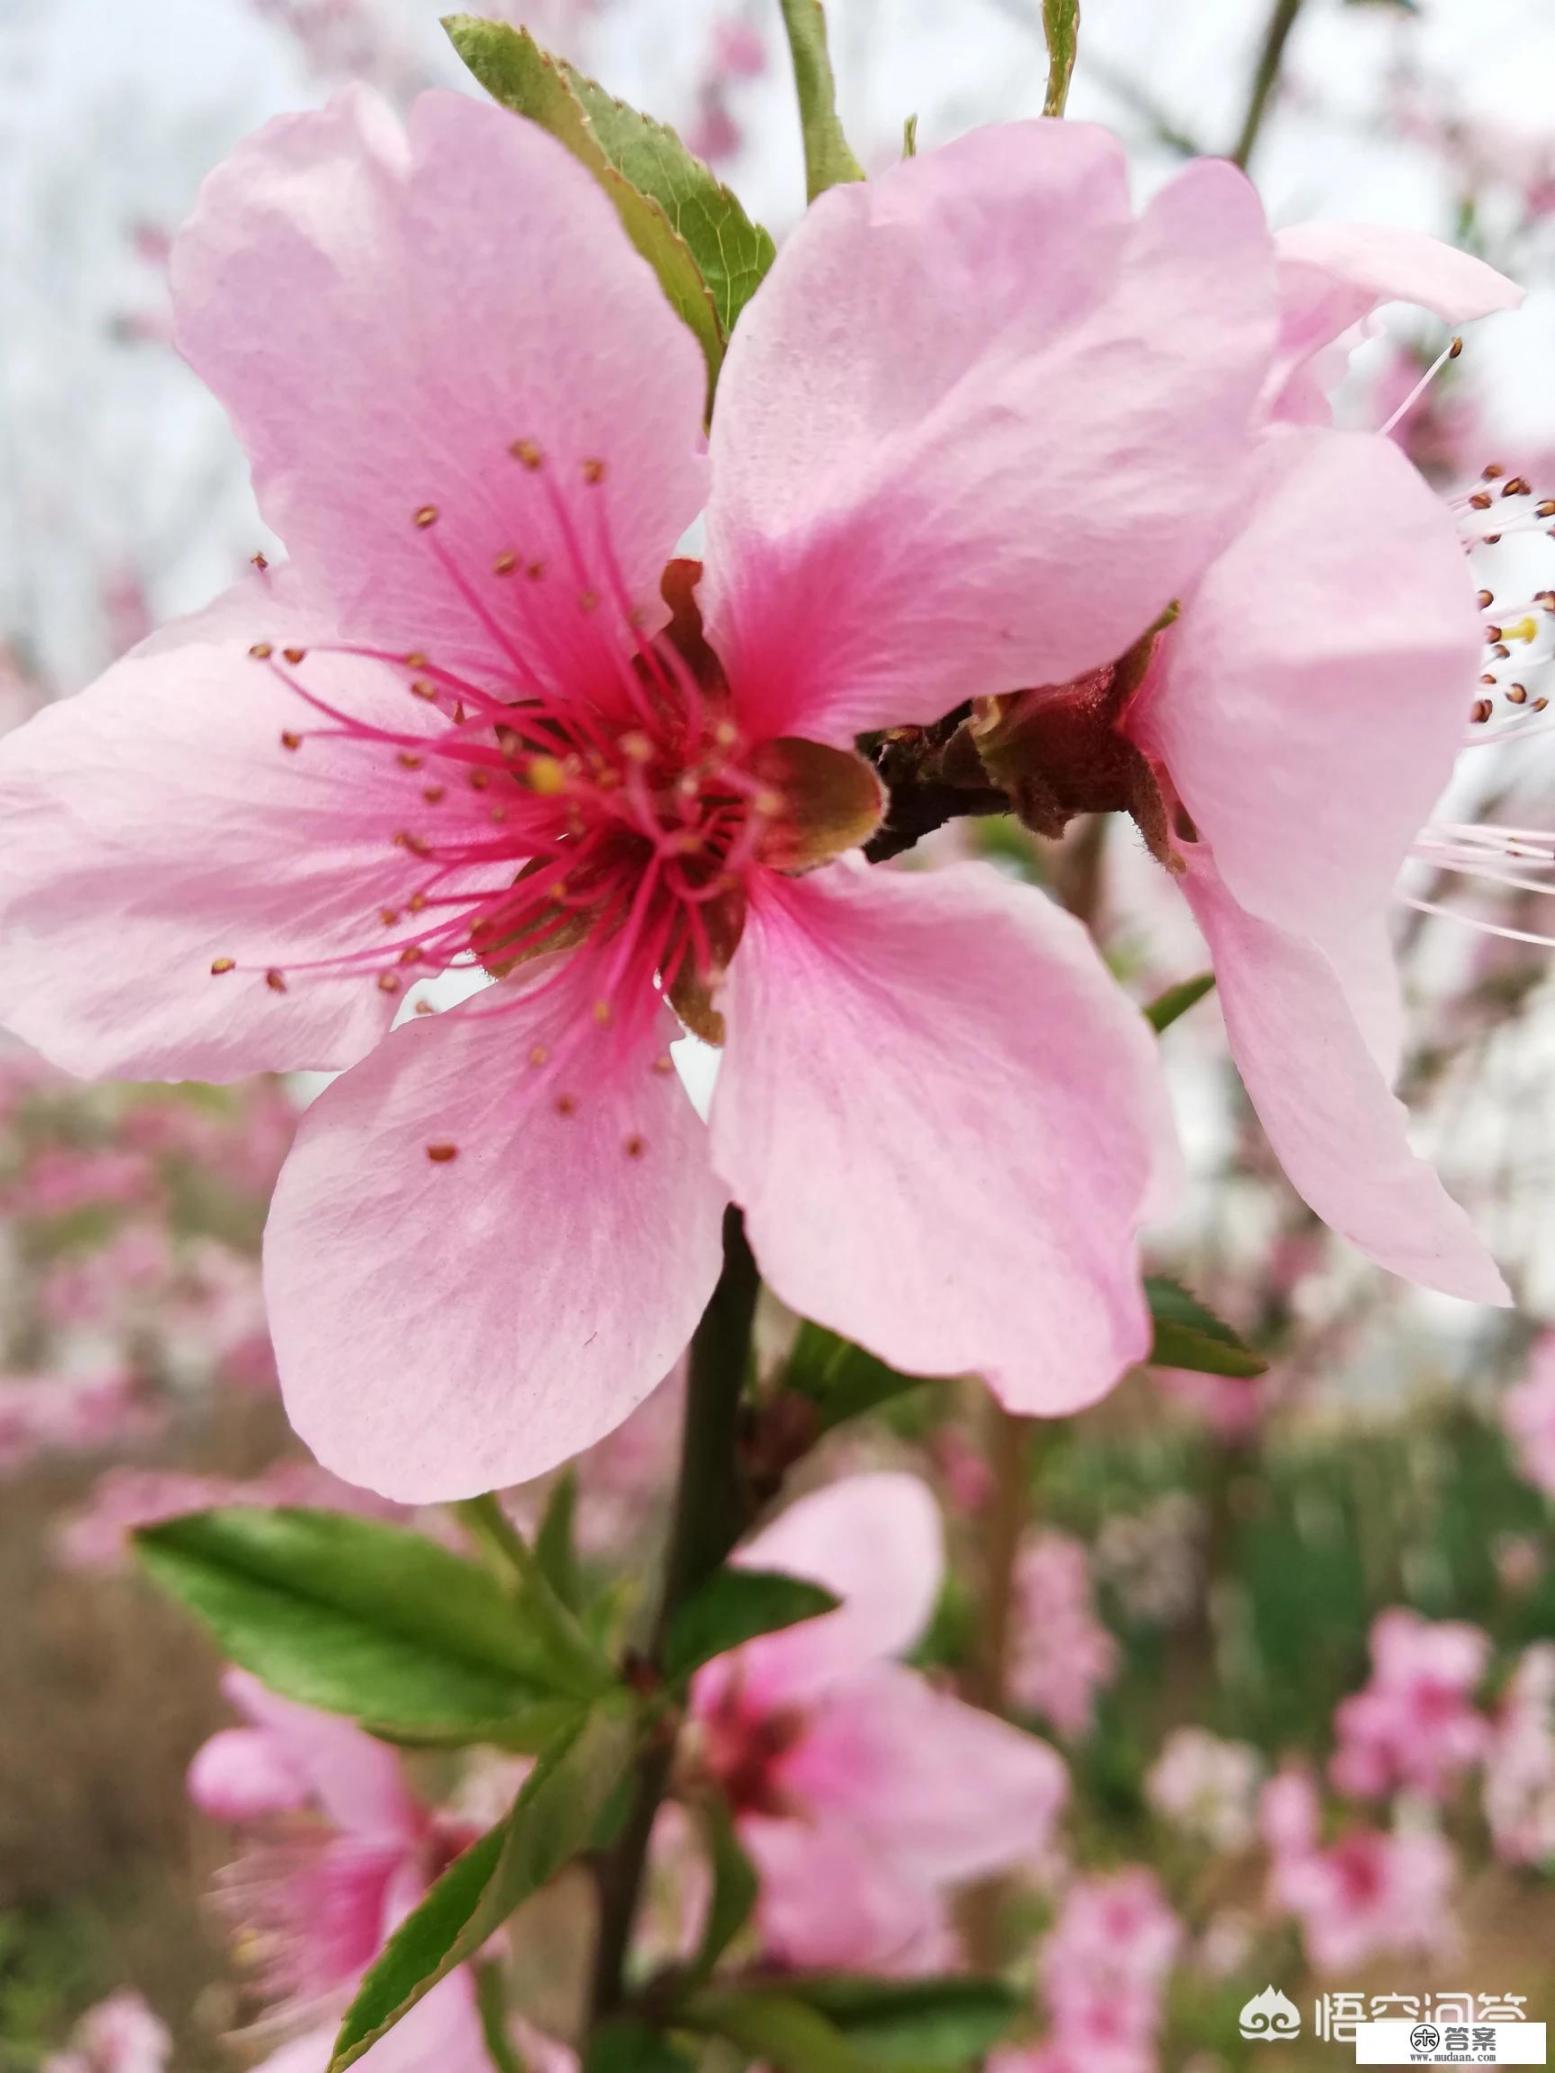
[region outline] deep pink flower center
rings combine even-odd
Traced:
[[[702,1766],[722,1787],[732,1812],[783,1816],[794,1811],[782,1777],[784,1762],[805,1733],[805,1716],[796,1708],[767,1709],[750,1703],[738,1688],[731,1687],[700,1721],[700,1749]]]

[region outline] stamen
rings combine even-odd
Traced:
[[[1454,337],[1404,399],[1380,428],[1381,436],[1389,435],[1424,394],[1442,368],[1451,360],[1458,359],[1463,349],[1462,337]]]

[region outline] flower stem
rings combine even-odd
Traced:
[[[477,2011],[487,2054],[496,2073],[527,2073],[526,2064],[508,2034],[506,1996],[500,1965],[490,1961],[482,1961],[474,1966]]]
[[[737,1208],[725,1213],[723,1272],[691,1342],[679,1469],[661,1596],[647,1659],[649,1673],[658,1667],[669,1621],[680,1604],[722,1564],[746,1524],[749,1508],[738,1460],[739,1407],[748,1368],[759,1276]],[[671,1723],[639,1758],[630,1808],[618,1838],[597,1866],[600,1914],[589,1999],[589,2030],[620,2011],[624,2001],[626,1962],[642,1888],[652,1830],[670,1778],[675,1754],[675,1730]]]
[[[1301,9],[1302,0],[1274,0],[1251,84],[1248,104],[1238,141],[1230,155],[1233,163],[1246,170],[1279,83],[1287,43]]]

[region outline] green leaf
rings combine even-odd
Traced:
[[[752,1863],[738,1842],[729,1806],[721,1798],[709,1803],[703,1812],[713,1876],[713,1890],[699,1947],[691,1965],[690,1978],[697,1983],[708,1978],[731,1942],[748,1920],[758,1896],[758,1878]]]
[[[494,99],[546,128],[583,164],[608,194],[631,241],[656,272],[670,303],[696,336],[708,364],[710,398],[729,334],[775,257],[774,243],[765,229],[751,222],[736,196],[684,147],[675,132],[622,103],[565,62],[543,51],[525,30],[464,15],[450,15],[443,24],[461,59]]]
[[[869,1353],[827,1329],[806,1320],[799,1329],[784,1372],[783,1385],[811,1399],[819,1409],[821,1431],[828,1430],[847,1419],[872,1410],[923,1383],[926,1378],[901,1374]]]
[[[495,1492],[459,1501],[456,1509],[479,1544],[511,1583],[516,1616],[554,1665],[558,1682],[582,1694],[597,1694],[615,1681],[615,1672],[599,1645],[592,1639],[572,1609],[559,1597],[536,1552],[532,1551]]]
[[[1077,53],[1080,23],[1080,0],[1042,0],[1043,21],[1049,55],[1047,88],[1043,112],[1047,117],[1061,117],[1064,112]]]
[[[600,1821],[632,1759],[640,1733],[640,1718],[614,1702],[579,1718],[540,1759],[526,1781],[509,1815],[456,1860],[394,1932],[363,1980],[337,2034],[328,2073],[339,2073],[357,2061],[443,1977],[473,1956],[518,1907],[591,1843]]]
[[[355,1717],[411,1740],[478,1739],[542,1701],[593,1696],[575,1672],[525,1629],[511,1597],[489,1573],[417,1534],[374,1521],[329,1512],[235,1508],[167,1520],[136,1535],[141,1557],[155,1578],[208,1623],[228,1656],[288,1698]]]
[[[785,1982],[787,1991],[821,2013],[876,2065],[959,2068],[980,2057],[1006,2032],[1022,2008],[1021,1997],[999,1980],[955,1977],[894,1980],[836,1975],[796,1978]]]
[[[1145,1017],[1157,1034],[1161,1034],[1212,990],[1216,983],[1214,972],[1204,972],[1165,990],[1143,1009]]]
[[[707,1990],[691,1997],[677,2013],[688,2026],[724,2038],[783,2073],[874,2073],[869,2060],[826,2018],[788,1994]]]
[[[1244,1343],[1235,1331],[1178,1283],[1166,1277],[1146,1277],[1145,1290],[1155,1328],[1154,1342],[1145,1363],[1249,1380],[1266,1372],[1269,1363]]]
[[[704,1663],[765,1633],[777,1631],[837,1609],[837,1595],[810,1581],[776,1572],[731,1567],[717,1570],[674,1611],[665,1640],[663,1662],[666,1675],[673,1679],[686,1676]]]
[[[578,1478],[570,1465],[558,1478],[549,1494],[535,1538],[535,1558],[542,1572],[560,1601],[575,1613],[581,1608],[583,1594],[576,1553],[574,1527]]]
[[[692,2062],[663,2036],[637,2020],[624,2019],[603,2025],[591,2039],[583,2065],[583,2073],[693,2073]]]
[[[828,49],[825,15],[820,0],[780,0],[795,76],[807,177],[807,196],[810,202],[832,185],[862,180],[865,176],[846,139],[835,105],[835,81]]]

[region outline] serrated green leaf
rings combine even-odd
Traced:
[[[778,1631],[835,1610],[840,1602],[835,1594],[810,1581],[777,1572],[731,1567],[717,1570],[675,1610],[664,1641],[663,1668],[670,1679],[683,1678],[708,1661],[763,1634]]]
[[[545,127],[589,170],[610,197],[634,246],[654,268],[671,304],[697,337],[707,361],[711,397],[727,338],[776,255],[767,230],[751,222],[735,194],[686,149],[674,131],[631,108],[561,59],[543,51],[525,30],[464,15],[450,15],[443,24],[461,59],[495,100]]]
[[[520,1622],[512,1600],[486,1571],[415,1533],[349,1515],[299,1510],[233,1508],[171,1519],[136,1535],[140,1557],[157,1580],[210,1625],[228,1656],[288,1698],[360,1719],[412,1740],[484,1739],[537,1702],[590,1696]]]
[[[1216,982],[1214,972],[1204,972],[1165,990],[1146,1006],[1143,1011],[1145,1017],[1157,1034],[1161,1034],[1214,989]]]
[[[689,2026],[724,2038],[783,2073],[874,2073],[867,2058],[826,2018],[784,1992],[708,1990],[690,1997],[677,2014]]]
[[[1240,1379],[1251,1379],[1267,1371],[1268,1362],[1246,1345],[1236,1332],[1178,1283],[1166,1277],[1146,1277],[1145,1290],[1155,1328],[1154,1342],[1145,1362],[1149,1365],[1168,1366]]]
[[[779,0],[794,68],[807,178],[807,196],[810,202],[832,185],[862,180],[864,173],[847,142],[836,108],[835,80],[829,54],[825,15],[820,0]]]
[[[999,1980],[958,1977],[900,1980],[834,1975],[791,1978],[784,1989],[822,2014],[876,2065],[883,2067],[960,2068],[977,2059],[1006,2033],[1022,2007],[1021,1997]]]
[[[712,1894],[699,1946],[690,1968],[690,1980],[695,1983],[704,1982],[751,1915],[758,1896],[758,1878],[754,1867],[739,1843],[728,1804],[719,1798],[702,1809],[713,1876]]]
[[[1064,112],[1077,54],[1080,23],[1080,0],[1042,0],[1042,15],[1049,56],[1048,80],[1043,113],[1049,117],[1061,117]]]
[[[336,2036],[328,2073],[339,2073],[356,2062],[445,1976],[473,1956],[512,1913],[594,1840],[596,1827],[632,1760],[642,1728],[636,1713],[613,1701],[578,1719],[536,1763],[508,1816],[453,1864],[398,1927],[364,1977]]]
[[[605,2024],[591,2039],[583,2065],[583,2073],[693,2073],[692,2061],[659,2033],[633,2018]]]
[[[820,1429],[824,1432],[847,1419],[870,1411],[925,1382],[925,1378],[901,1374],[869,1353],[827,1329],[808,1321],[801,1324],[784,1371],[783,1384],[814,1402],[820,1413]]]

